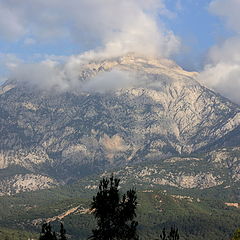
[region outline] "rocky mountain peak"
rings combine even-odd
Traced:
[[[197,72],[188,72],[183,69],[173,61],[168,59],[154,57],[144,56],[140,56],[134,53],[130,53],[120,57],[101,60],[96,61],[92,61],[88,64],[84,64],[81,69],[87,71],[95,70],[102,71],[110,71],[116,69],[123,71],[139,73],[143,75],[161,75],[172,79],[173,80],[191,79],[195,79],[198,74]]]

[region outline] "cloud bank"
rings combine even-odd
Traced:
[[[205,83],[209,87],[217,91],[228,98],[237,103],[240,103],[240,37],[240,16],[239,12],[240,6],[240,0],[215,0],[210,3],[209,10],[211,13],[222,18],[228,29],[233,30],[234,35],[218,45],[211,48],[208,55],[208,63],[205,67],[203,72],[200,74],[199,79]]]
[[[172,18],[173,14],[164,6],[164,0],[67,0],[26,0],[22,1],[16,0],[0,0],[0,38],[10,41],[21,41],[26,45],[32,45],[41,42],[54,42],[60,39],[70,40],[78,45],[80,54],[72,56],[66,57],[64,64],[61,62],[47,58],[40,62],[36,63],[20,63],[11,69],[11,77],[19,80],[26,81],[39,85],[41,87],[51,87],[59,85],[60,89],[64,90],[76,85],[79,71],[78,70],[81,64],[92,59],[98,59],[116,57],[132,52],[142,55],[149,55],[161,57],[169,57],[178,52],[180,44],[179,40],[171,30],[167,29],[161,21],[161,16]],[[117,79],[125,84],[127,78],[124,74],[114,73],[113,79]],[[109,76],[107,76],[109,86],[114,85],[109,82]],[[89,88],[96,89],[92,84]],[[100,87],[96,80],[95,85]],[[99,82],[103,81],[100,77]]]
[[[143,54],[159,55],[165,57],[167,57],[176,52],[179,46],[179,40],[171,31],[167,29],[159,21],[159,15],[162,15],[171,17],[171,13],[165,7],[162,0],[148,0],[147,2],[143,0],[70,0],[26,0],[22,1],[16,0],[0,0],[0,37],[10,40],[23,39],[26,44],[33,44],[39,41],[55,41],[60,38],[70,39],[78,43],[80,49],[98,49],[97,52],[105,52],[106,56],[112,56],[121,55],[131,51]]]
[[[134,75],[127,72],[114,69],[110,71],[102,72],[90,78],[86,81],[79,80],[80,71],[79,67],[81,63],[77,64],[74,61],[74,66],[70,66],[67,64],[61,65],[57,62],[52,60],[47,60],[39,63],[19,64],[18,67],[15,67],[11,74],[11,78],[20,81],[31,84],[31,86],[36,86],[41,89],[46,90],[55,90],[59,92],[76,90],[77,91],[79,90],[87,92],[93,92],[104,93],[122,88],[130,87],[136,83],[137,79]]]
[[[22,1],[16,0],[0,0],[0,39],[7,41],[21,41],[25,45],[33,45],[42,42],[55,42],[61,39],[78,44],[80,54],[66,57],[46,56],[43,61],[35,63],[25,63],[10,54],[0,54],[0,60],[6,58],[6,63],[1,65],[10,70],[12,78],[33,83],[45,88],[57,87],[62,90],[79,87],[78,75],[80,66],[89,60],[116,57],[131,52],[135,52],[140,55],[150,55],[167,58],[177,53],[180,47],[180,41],[171,30],[167,29],[161,20],[162,16],[170,18],[174,18],[174,13],[170,12],[164,4],[164,0],[50,0],[26,0]],[[209,87],[240,104],[240,16],[238,12],[240,5],[240,0],[211,0],[209,7],[210,13],[222,18],[225,26],[234,33],[232,37],[211,48],[208,55],[208,61],[199,79]],[[82,88],[102,92],[108,89],[110,85],[113,90],[116,86],[123,87],[132,82],[132,78],[123,73],[113,72],[95,79]],[[178,9],[182,9],[181,1],[176,1]]]
[[[92,91],[96,92],[103,93],[121,88],[125,88],[130,86],[136,82],[136,78],[128,73],[123,71],[113,69],[112,71],[108,72],[103,72],[99,74],[85,83],[82,87],[84,91],[92,92]]]

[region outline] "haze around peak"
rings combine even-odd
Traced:
[[[13,0],[0,0],[0,83],[8,77],[36,84],[42,87],[49,87],[58,85],[60,89],[69,89],[69,84],[76,87],[80,65],[98,59],[108,59],[125,55],[130,52],[134,52],[140,55],[172,59],[185,68],[200,71],[199,80],[207,86],[236,102],[240,103],[239,93],[240,89],[240,65],[238,53],[240,39],[239,16],[240,5],[238,0],[206,0],[202,1],[182,0],[118,0],[71,0],[67,1],[63,0],[27,0],[23,1]],[[117,77],[112,79],[122,79],[124,87],[128,77],[123,74],[116,73]],[[112,83],[108,86],[116,86]],[[95,90],[97,87],[90,86]]]
[[[165,25],[161,20],[161,16],[171,17],[171,12],[167,10],[162,0],[149,0],[148,2],[141,0],[109,0],[105,1],[95,0],[69,0],[66,4],[66,0],[42,0],[30,1],[32,0],[21,1],[11,0],[6,2],[0,0],[0,8],[5,17],[0,19],[0,31],[5,41],[11,41],[24,39],[24,45],[35,45],[39,42],[44,42],[47,44],[56,42],[56,39],[67,39],[79,47],[75,54],[63,56],[46,55],[39,58],[36,56],[29,60],[21,59],[17,62],[13,64],[5,64],[10,73],[11,78],[34,83],[42,87],[48,86],[49,87],[58,85],[62,89],[68,88],[70,83],[76,85],[79,71],[78,69],[82,64],[92,60],[103,59],[108,59],[114,57],[122,56],[130,52],[134,52],[141,55],[156,56],[167,58],[173,55],[179,50],[180,44],[180,40],[171,30],[167,29]],[[1,54],[4,62],[9,60],[8,55]]]
[[[11,74],[11,79],[15,79],[29,84],[37,86],[43,89],[51,89],[53,88],[59,91],[71,91],[77,89],[81,91],[92,92],[98,92],[103,93],[121,88],[136,87],[146,87],[146,76],[156,75],[157,74],[170,77],[168,78],[176,81],[180,78],[194,78],[196,74],[185,71],[174,62],[168,59],[140,55],[135,53],[129,53],[121,56],[109,58],[104,58],[96,54],[89,54],[86,53],[82,55],[70,56],[63,64],[53,60],[42,61],[41,63],[19,64],[18,67],[15,67]]]

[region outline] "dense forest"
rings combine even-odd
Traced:
[[[43,238],[46,232],[51,232],[56,239],[63,240],[60,238],[63,234],[66,239],[86,239],[90,237],[93,239],[100,239],[98,233],[103,233],[105,228],[104,224],[112,226],[112,233],[120,236],[110,236],[109,239],[136,239],[144,240],[151,239],[172,239],[171,236],[175,239],[216,239],[230,239],[239,240],[240,230],[235,231],[240,224],[239,211],[225,205],[220,201],[207,200],[202,202],[197,199],[178,199],[171,197],[163,191],[137,191],[133,188],[129,189],[129,185],[124,188],[119,188],[119,179],[111,178],[101,180],[98,187],[98,191],[79,191],[79,184],[60,191],[54,190],[49,190],[20,194],[10,197],[4,197],[0,198],[1,206],[5,206],[6,212],[3,207],[0,210],[2,216],[1,221],[1,226],[6,227],[0,229],[0,233],[1,239],[12,240],[38,239],[44,240],[49,238]],[[59,219],[55,219],[51,224],[47,231],[46,225],[40,221],[36,227],[31,226],[31,219],[36,219],[36,217],[47,219],[55,215],[61,209],[67,209],[78,205],[92,209],[97,209],[100,211],[92,211],[91,214],[75,214],[67,216],[61,220],[65,225],[59,223]],[[19,218],[18,228],[26,231],[16,230],[12,230],[16,223],[16,214]],[[19,206],[27,209],[24,216]],[[72,198],[75,193],[80,194],[80,198]],[[20,220],[25,224],[21,225]],[[109,219],[107,222],[103,218]],[[34,201],[34,207],[31,205]],[[108,239],[106,236],[102,239]],[[110,231],[106,231],[108,235]]]

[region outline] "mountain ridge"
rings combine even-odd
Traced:
[[[224,137],[232,141],[231,146],[237,146],[238,130],[240,123],[240,110],[239,106],[201,85],[196,79],[197,73],[187,72],[170,60],[146,58],[130,54],[116,59],[93,61],[81,64],[77,70],[79,84],[72,89],[58,91],[57,85],[52,89],[44,89],[28,82],[9,81],[1,87],[0,96],[1,147],[0,152],[0,165],[2,169],[12,165],[20,165],[35,174],[44,174],[61,182],[67,182],[92,172],[119,167],[144,161],[160,160],[175,156],[187,155],[197,153],[201,150],[208,151],[227,145],[227,141],[223,141]],[[97,81],[101,81],[95,86],[110,85],[114,88],[101,91],[93,87]],[[131,81],[115,87],[112,81],[117,80],[121,81],[121,77]],[[233,140],[226,137],[236,132]],[[110,82],[104,82],[108,77]]]

